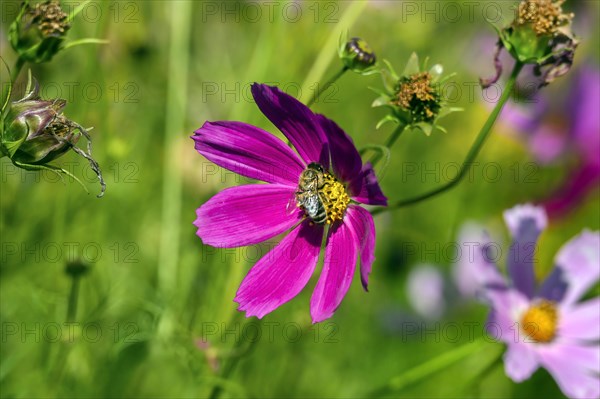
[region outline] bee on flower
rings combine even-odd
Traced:
[[[287,232],[279,244],[256,263],[242,282],[235,299],[246,316],[262,317],[292,299],[306,286],[316,267],[324,239],[325,249],[323,269],[311,299],[311,313],[314,324],[332,316],[346,294],[354,277],[356,262],[360,258],[360,278],[365,291],[374,259],[375,229],[373,218],[363,205],[387,205],[387,200],[380,188],[371,164],[363,162],[351,139],[336,123],[322,115],[313,113],[308,107],[274,87],[254,83],[252,93],[258,107],[286,137],[297,152],[293,151],[287,144],[262,129],[244,123],[227,121],[207,122],[192,136],[197,151],[209,160],[224,168],[268,184],[252,184],[229,188],[217,194],[197,210],[196,226],[198,235],[206,245],[226,248],[253,245]]]

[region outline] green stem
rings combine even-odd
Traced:
[[[335,26],[331,31],[327,39],[307,75],[301,87],[301,94],[299,100],[302,102],[308,101],[311,86],[316,82],[320,82],[329,64],[338,53],[334,50],[337,46],[337,44],[342,33],[352,28],[353,25],[362,14],[368,3],[367,1],[349,1],[346,8]]]
[[[486,343],[483,338],[479,339],[442,354],[429,361],[409,370],[402,374],[393,378],[386,384],[363,395],[363,397],[380,397],[387,392],[394,391],[398,391],[408,386],[423,380],[457,362],[481,349]]]
[[[248,354],[254,349],[254,345],[259,341],[260,335],[260,330],[262,327],[262,320],[260,319],[254,323],[256,324],[256,330],[259,335],[251,338],[246,346],[242,351],[240,348],[245,340],[240,338],[235,344],[233,351],[238,353],[224,364],[222,372],[221,371],[220,381],[226,381],[234,370],[240,360]],[[222,384],[215,384],[209,397],[211,399],[218,399],[223,390]]]
[[[317,86],[317,90],[316,90],[311,98],[307,103],[308,108],[309,107],[318,99],[321,94],[325,91],[343,75],[348,69],[348,67],[344,66],[341,70],[336,73],[333,77],[328,80],[325,84]]]
[[[504,346],[498,344],[497,352],[494,356],[492,361],[480,371],[478,372],[467,381],[460,390],[461,393],[465,394],[471,393],[473,389],[482,384],[485,379],[503,363]]]
[[[456,186],[468,173],[474,161],[479,153],[492,130],[498,116],[511,95],[518,75],[523,67],[523,63],[517,62],[514,67],[510,77],[505,87],[500,99],[489,116],[468,153],[457,176],[452,180],[440,187],[414,197],[398,201],[383,209],[376,209],[371,213],[375,214],[390,210],[396,209],[423,201],[442,193]]]
[[[10,82],[3,91],[2,100],[2,110],[4,111],[5,104],[9,103],[11,90],[19,75],[26,62],[20,57],[18,57],[13,68],[10,72]]]
[[[188,135],[185,123],[186,119],[188,78],[189,66],[192,11],[193,2],[182,1],[169,4],[170,20],[169,59],[165,118],[163,164],[161,236],[159,245],[158,270],[159,287],[165,299],[171,301],[177,290],[178,269],[179,261],[181,220],[182,174],[181,169],[176,161],[180,155],[180,139]],[[161,327],[162,332],[168,333],[173,325],[167,325],[171,322],[166,317]]]
[[[79,276],[72,276],[72,283],[69,297],[67,313],[66,320],[67,323],[73,323],[76,319],[79,290],[80,278]]]
[[[401,135],[405,129],[406,125],[400,125],[396,127],[396,128],[388,138],[383,146],[390,149]],[[382,157],[382,152],[377,152],[379,153],[374,154],[369,161],[374,168],[379,161],[380,161]]]

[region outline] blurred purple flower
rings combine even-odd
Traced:
[[[387,205],[387,200],[381,191],[372,167],[369,163],[364,164],[350,137],[334,122],[319,114],[315,114],[306,106],[277,88],[254,83],[252,93],[256,104],[297,150],[298,155],[285,143],[262,129],[244,123],[227,121],[207,122],[193,135],[196,150],[212,162],[247,177],[263,181],[270,184],[253,184],[229,188],[217,194],[197,210],[197,234],[206,245],[227,248],[257,244],[289,231],[277,246],[257,262],[245,278],[237,292],[235,299],[247,316],[262,317],[292,299],[306,286],[316,267],[326,226],[328,225],[323,269],[311,299],[311,312],[313,323],[319,322],[331,317],[345,295],[352,281],[357,257],[361,259],[360,269],[363,288],[367,288],[368,278],[374,258],[375,230],[372,215],[358,204]],[[322,170],[321,178],[326,182],[318,190],[320,203],[327,211],[327,223],[309,212],[310,205],[299,201],[298,193],[302,191],[299,180],[316,162]]]
[[[421,316],[426,319],[433,320],[439,319],[443,314],[446,307],[445,305],[446,301],[444,296],[445,290],[445,281],[443,276],[439,269],[430,265],[419,265],[412,269],[407,280],[407,293],[409,301],[414,310]]]
[[[503,121],[514,128],[527,143],[530,151],[541,164],[556,163],[570,157],[576,157],[579,163],[571,172],[564,183],[542,203],[551,218],[562,216],[578,205],[591,190],[598,190],[600,181],[600,117],[597,112],[600,107],[600,71],[595,67],[583,65],[576,72],[568,94],[557,101],[550,101],[539,92],[532,98],[532,105],[509,104],[502,115]]]
[[[537,289],[533,267],[537,239],[548,222],[543,208],[530,205],[521,205],[506,211],[504,217],[513,239],[507,258],[508,282],[503,277],[494,263],[484,253],[472,267],[486,277],[482,282],[485,298],[492,308],[488,322],[488,331],[508,345],[504,356],[505,372],[515,382],[526,380],[541,366],[549,371],[565,395],[572,398],[600,398],[600,392],[600,306],[600,297],[578,302],[583,295],[600,279],[600,232],[585,231],[565,244],[555,257],[555,268]]]

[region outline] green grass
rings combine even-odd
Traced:
[[[250,330],[232,299],[243,277],[269,245],[233,250],[206,248],[194,232],[195,209],[220,190],[246,181],[213,166],[195,151],[190,136],[206,120],[241,120],[280,135],[250,100],[249,85],[253,82],[276,83],[293,94],[334,74],[340,67],[336,58],[336,33],[339,29],[367,39],[378,55],[389,59],[400,71],[413,50],[444,65],[462,89],[491,71],[491,49],[482,54],[477,39],[493,33],[477,7],[471,21],[466,14],[457,22],[414,14],[393,1],[366,5],[352,26],[339,25],[347,8],[358,7],[352,2],[297,2],[297,6],[275,5],[271,20],[267,5],[226,2],[240,13],[222,14],[225,2],[108,1],[91,3],[102,13],[97,20],[91,10],[75,19],[69,38],[107,38],[111,44],[79,46],[62,53],[52,63],[30,67],[42,84],[42,94],[67,98],[66,115],[92,130],[95,157],[103,168],[108,187],[104,199],[94,198],[99,186],[83,161],[70,153],[56,163],[73,166],[75,175],[83,176],[90,195],[73,181],[57,182],[52,175],[17,171],[5,157],[0,162],[2,260],[0,270],[0,320],[2,327],[0,359],[0,396],[6,398],[53,397],[207,397],[217,383],[224,388],[224,397],[329,397],[360,398],[394,378],[468,342],[466,335],[451,343],[439,331],[450,323],[478,322],[475,334],[481,336],[487,310],[479,304],[453,301],[435,333],[411,335],[401,325],[417,320],[406,299],[405,285],[409,269],[423,262],[433,263],[448,274],[453,264],[437,249],[455,241],[458,229],[467,219],[482,222],[506,242],[508,237],[500,214],[515,204],[544,198],[563,181],[571,164],[535,168],[534,184],[522,178],[533,158],[522,144],[506,135],[510,127],[499,123],[477,160],[483,165],[492,162],[503,172],[497,180],[486,178],[482,167],[452,191],[423,203],[377,216],[377,257],[367,294],[356,280],[332,320],[311,326],[308,303],[317,278],[296,298],[263,319],[261,337],[248,353],[241,353]],[[443,120],[449,134],[404,134],[397,143],[381,187],[390,199],[407,198],[439,186],[452,172],[451,163],[460,163],[491,110],[475,87],[473,100],[463,91],[455,105],[466,109]],[[542,370],[519,386],[506,378],[500,363],[488,368],[501,352],[499,344],[489,343],[483,349],[420,381],[380,395],[392,397],[434,398],[563,397],[551,376]],[[383,143],[393,127],[374,128],[384,111],[369,108],[376,95],[367,88],[381,86],[377,76],[362,77],[348,72],[313,107],[336,121],[352,136],[358,146]],[[600,228],[599,194],[596,189],[572,215],[554,222],[541,238],[537,273],[543,279],[561,245],[584,228]],[[76,256],[89,261],[92,270],[81,280],[76,326],[65,325],[71,281],[64,272],[65,263]],[[598,37],[598,3],[586,0],[588,38]],[[598,61],[598,51],[585,36],[575,62]],[[571,81],[568,75],[544,91],[553,99],[565,94]],[[440,178],[407,174],[407,165],[440,169]],[[209,358],[216,354],[220,366],[236,362],[228,379],[219,378]],[[2,35],[2,57],[12,66],[15,59],[6,37]],[[6,33],[9,11],[19,2],[3,2],[1,31]],[[209,351],[199,351],[195,341],[204,337],[209,341]],[[425,249],[411,252],[409,243]],[[263,15],[254,21],[256,6]],[[290,7],[301,8],[299,18]]]

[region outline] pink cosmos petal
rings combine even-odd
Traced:
[[[537,240],[540,234],[547,224],[547,217],[543,207],[538,207],[528,204],[516,206],[504,212],[505,221],[510,231],[514,241],[511,245],[507,263],[508,272],[513,283],[514,287],[530,298],[533,298],[535,287],[535,277],[533,265]]]
[[[387,206],[387,199],[382,192],[371,164],[367,162],[367,163],[363,165],[361,172],[349,183],[349,189],[352,199],[364,204],[373,205],[378,205]]]
[[[548,370],[555,380],[564,394],[570,398],[579,399],[595,399],[600,398],[600,378],[592,372],[587,371],[582,367],[577,367],[576,360],[569,352],[562,350],[547,350],[542,349],[538,351],[541,365]]]
[[[273,237],[289,229],[297,223],[302,218],[302,211],[296,207],[294,202],[289,202],[294,199],[294,187],[275,184],[253,184],[228,188],[215,195],[197,210],[197,218],[193,224],[198,227],[197,234],[205,245],[226,248],[256,244]]]
[[[276,87],[254,83],[251,89],[255,102],[263,113],[288,139],[294,146],[306,163],[317,162],[327,168],[329,164],[329,148],[327,138],[320,125],[315,114],[306,106],[293,97],[283,92]]]
[[[246,311],[246,317],[255,316],[261,318],[283,304],[295,297],[306,285],[313,273],[319,257],[323,232],[322,226],[310,226],[310,221],[305,221],[288,234],[278,245],[255,264],[244,279],[234,299],[239,305],[238,310]]]
[[[254,126],[239,122],[224,121],[207,122],[191,136],[195,141],[195,147],[197,151],[211,161],[218,165],[241,175],[266,182],[293,185],[297,185],[298,179],[304,168],[303,162],[285,143],[271,134]]]
[[[563,270],[568,286],[565,296],[562,302],[564,304],[570,304],[574,303],[586,293],[589,288],[599,280],[600,276],[600,232],[584,231],[579,235],[570,240],[561,248],[556,257],[556,267]]]
[[[521,293],[513,289],[497,289],[491,288],[486,291],[486,298],[490,303],[492,310],[486,328],[490,336],[503,341],[509,344],[516,344],[525,342],[527,338],[515,323],[519,323],[524,313],[529,308],[529,300]]]
[[[460,250],[460,257],[455,266],[453,271],[454,279],[459,290],[464,296],[473,297],[483,293],[486,288],[492,287],[505,289],[506,285],[505,280],[494,261],[499,257],[498,248],[491,240],[489,236],[480,225],[473,223],[467,223],[461,229],[459,233]]]
[[[344,182],[349,181],[360,173],[362,165],[362,160],[351,138],[333,121],[320,114],[316,114],[317,120],[326,134],[330,143],[331,161],[333,170],[337,178]]]
[[[558,335],[562,337],[580,340],[600,340],[600,297],[595,298],[576,305],[569,309],[561,309],[558,330]]]
[[[368,291],[368,278],[372,268],[372,265],[375,259],[375,250],[376,232],[373,217],[367,210],[359,206],[352,205],[347,209],[345,221],[353,232],[357,240],[357,246],[360,252],[360,262],[361,282],[365,291]]]
[[[538,345],[537,349],[541,358],[548,359],[549,357],[554,358],[561,358],[566,362],[570,363],[572,367],[583,370],[581,372],[589,372],[600,373],[600,346],[596,345],[585,345],[567,342],[562,339],[562,337],[546,345]]]
[[[332,316],[334,312],[340,304],[351,284],[355,268],[358,249],[356,245],[356,240],[351,229],[344,223],[339,223],[330,229],[326,246],[323,269],[321,275],[311,298],[311,314],[313,323],[320,322]]]
[[[515,382],[519,383],[530,378],[533,373],[539,368],[539,362],[535,351],[531,344],[519,343],[508,344],[507,352],[504,355],[504,363],[506,375]]]

